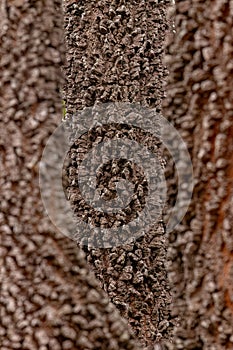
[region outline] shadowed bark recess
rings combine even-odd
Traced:
[[[0,214],[0,346],[1,350],[14,349],[43,350],[76,349],[111,350],[139,349],[135,345],[124,321],[99,287],[94,275],[88,269],[83,254],[74,242],[57,232],[46,215],[40,197],[38,178],[38,163],[47,139],[61,119],[61,98],[58,92],[62,82],[60,67],[63,62],[63,46],[61,42],[63,35],[60,1],[49,0],[39,1],[15,1],[1,1],[0,15],[1,21],[0,76],[0,185],[1,191]]]
[[[233,1],[214,0],[204,1],[187,1],[177,1],[176,24],[176,33],[172,38],[168,46],[167,63],[170,72],[164,109],[164,113],[174,124],[188,145],[193,164],[195,181],[193,199],[188,213],[182,223],[170,236],[169,261],[171,261],[169,271],[175,301],[173,306],[174,316],[180,316],[180,325],[176,331],[174,343],[169,349],[207,349],[220,350],[233,348],[233,237],[233,95],[232,91],[233,81]],[[173,186],[173,172],[170,172],[170,190]],[[170,191],[171,201],[173,196]]]
[[[164,39],[169,26],[165,15],[170,1],[121,1],[97,0],[93,1],[64,1],[65,21],[65,35],[67,51],[65,70],[66,84],[64,90],[67,112],[67,118],[71,118],[78,111],[97,103],[116,102],[138,102],[149,108],[155,108],[157,112],[161,112],[161,104],[164,97],[164,83],[167,72],[162,62],[164,50]],[[108,294],[121,313],[128,321],[137,336],[142,342],[145,347],[151,346],[162,339],[170,338],[171,326],[169,312],[170,299],[165,266],[166,258],[166,245],[164,227],[160,214],[159,222],[155,222],[153,228],[134,243],[115,248],[101,249],[86,249],[87,259],[100,281],[103,288]],[[75,196],[75,189],[73,185],[78,168],[77,155],[74,148],[71,152],[72,158],[68,185],[71,198]],[[72,203],[74,211],[80,210],[79,204]],[[76,139],[76,150],[79,143]]]

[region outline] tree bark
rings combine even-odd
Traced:
[[[195,186],[191,205],[185,219],[170,236],[169,258],[170,262],[169,274],[173,291],[174,304],[173,306],[174,316],[180,316],[180,325],[176,328],[174,344],[170,349],[233,349],[233,302],[232,297],[233,283],[233,241],[232,237],[233,217],[232,211],[233,197],[233,150],[232,146],[233,128],[233,97],[232,93],[233,79],[232,69],[233,37],[232,33],[233,1],[226,2],[221,0],[201,1],[186,1],[177,1],[175,19],[176,31],[168,46],[167,64],[170,72],[164,109],[164,113],[179,131],[189,148],[193,164]],[[171,191],[174,186],[174,175],[170,168],[170,205],[174,196]]]
[[[164,97],[164,83],[167,72],[162,62],[164,50],[164,41],[168,25],[166,17],[167,6],[171,1],[161,1],[157,3],[149,1],[98,1],[64,2],[65,14],[65,34],[67,49],[67,61],[65,66],[66,82],[64,90],[67,113],[66,117],[70,118],[83,108],[93,106],[97,103],[120,102],[140,103],[149,108],[154,108],[157,112],[161,112],[161,103]],[[104,249],[88,249],[84,247],[88,260],[100,281],[102,286],[123,315],[128,321],[135,333],[145,347],[153,345],[162,339],[170,338],[171,323],[169,321],[169,310],[170,298],[165,265],[166,259],[166,244],[164,227],[161,214],[157,223],[155,222],[153,228],[140,239],[131,244],[120,247]],[[73,160],[73,174],[77,173],[77,163]],[[74,178],[70,177],[69,185]]]
[[[100,288],[93,274],[88,270],[83,254],[77,247],[75,243],[56,231],[46,214],[41,201],[38,177],[38,164],[47,139],[61,120],[62,113],[61,98],[58,91],[63,82],[60,67],[63,62],[64,52],[62,41],[63,33],[61,17],[62,12],[60,1],[16,1],[2,1],[0,10],[1,24],[1,39],[0,60],[1,72],[0,87],[1,95],[0,148],[1,152],[0,175],[1,196],[0,211],[0,253],[1,259],[0,282],[0,350],[15,349],[28,349],[32,350],[57,349],[138,349],[134,342],[125,322]]]

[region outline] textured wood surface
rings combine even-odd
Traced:
[[[138,102],[149,108],[155,108],[156,112],[161,112],[161,104],[164,97],[164,85],[167,71],[162,62],[164,51],[164,41],[168,27],[166,15],[170,1],[102,1],[69,1],[64,3],[65,19],[65,36],[67,51],[67,60],[64,71],[66,76],[65,97],[68,118],[84,108],[92,106],[96,103],[117,102]],[[157,341],[170,337],[171,326],[169,313],[170,297],[165,265],[166,259],[166,244],[164,227],[161,213],[158,222],[155,222],[152,229],[134,243],[113,248],[105,249],[85,249],[88,261],[92,267],[100,281],[102,286],[121,313],[128,321],[137,337],[141,340],[145,347],[152,346]],[[70,174],[70,184],[74,180],[77,172],[78,165],[75,159],[75,150],[73,150]]]
[[[187,1],[176,1],[177,10],[175,17],[176,32],[168,44],[167,66],[170,71],[167,98],[164,105],[164,113],[175,125],[188,145],[192,159],[195,181],[193,198],[189,211],[184,220],[170,236],[169,254],[171,283],[174,287],[174,299],[173,312],[180,317],[180,325],[176,331],[174,343],[169,349],[207,349],[216,350],[233,348],[233,254],[233,213],[232,209],[233,199],[233,96],[232,92],[233,80],[233,35],[232,31],[233,1],[212,0],[208,1]],[[170,206],[175,193],[174,172],[170,170]]]
[[[101,289],[93,274],[87,267],[84,256],[75,243],[56,231],[47,216],[41,201],[38,179],[38,164],[46,141],[62,117],[61,99],[59,92],[62,80],[60,67],[64,58],[64,50],[62,44],[63,31],[62,27],[60,1],[47,0],[43,1],[15,1],[1,1],[0,15],[1,19],[0,80],[0,106],[1,110],[0,133],[0,185],[1,191],[0,216],[0,350],[21,349],[35,350],[86,349],[138,349],[133,340],[124,321]]]

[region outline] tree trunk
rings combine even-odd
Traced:
[[[61,119],[61,100],[59,93],[62,81],[60,68],[64,54],[61,41],[63,34],[60,1],[46,0],[45,1],[2,1],[0,13],[1,21],[1,46],[0,53],[1,77],[0,82],[1,98],[0,145],[1,153],[0,176],[1,196],[0,231],[1,280],[0,313],[0,350],[15,349],[28,349],[32,350],[57,349],[137,349],[124,321],[99,287],[93,275],[88,269],[82,252],[78,249],[76,244],[55,230],[46,214],[41,201],[38,179],[38,164],[47,139]]]
[[[168,26],[166,15],[167,7],[170,1],[161,1],[157,3],[149,1],[98,1],[81,1],[77,3],[70,1],[64,2],[65,12],[65,27],[67,51],[67,62],[65,67],[66,85],[64,90],[68,119],[86,107],[91,107],[97,103],[118,102],[140,103],[148,108],[154,108],[157,112],[161,112],[161,103],[164,97],[164,82],[167,72],[162,62],[164,50],[164,40]],[[158,222],[154,222],[153,228],[139,239],[132,243],[118,247],[103,249],[88,249],[84,247],[88,260],[100,281],[102,286],[127,320],[145,347],[152,346],[159,341],[170,337],[169,307],[170,299],[165,266],[166,258],[166,244],[161,213]],[[71,173],[76,175],[78,166],[75,160],[75,150],[74,148]],[[79,210],[80,201],[73,205],[74,212]],[[69,188],[75,179],[75,175],[70,177]],[[69,194],[75,198],[74,190]]]
[[[185,219],[170,236],[169,258],[170,262],[169,274],[174,294],[173,316],[179,315],[181,325],[176,329],[174,345],[170,349],[233,349],[233,302],[232,298],[233,282],[233,213],[232,209],[233,199],[233,141],[233,96],[232,92],[233,80],[233,63],[232,65],[233,43],[232,27],[233,23],[233,1],[214,0],[204,1],[177,1],[177,10],[175,20],[176,32],[168,46],[167,64],[170,71],[166,100],[164,106],[164,113],[174,124],[188,145],[193,164],[195,186],[191,205]],[[175,175],[170,172],[170,190]]]

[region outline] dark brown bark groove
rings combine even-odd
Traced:
[[[233,195],[233,147],[233,96],[232,92],[233,80],[233,37],[232,33],[233,5],[232,1],[213,0],[209,1],[177,1],[176,24],[176,33],[169,44],[168,49],[167,64],[170,71],[169,82],[167,88],[167,98],[164,105],[164,113],[175,125],[188,145],[193,163],[195,182],[193,198],[189,211],[181,225],[170,236],[170,244],[169,255],[171,260],[170,273],[171,284],[174,285],[174,315],[180,315],[180,325],[176,331],[175,340],[172,349],[211,349],[216,350],[233,348],[233,305],[232,301],[233,279],[233,217],[232,213]]]
[[[1,114],[0,129],[0,185],[1,189],[0,222],[0,350],[19,349],[41,350],[78,349],[107,349],[138,349],[127,328],[127,323],[121,317],[99,286],[93,274],[88,269],[82,252],[78,249],[76,244],[56,231],[47,217],[41,201],[38,179],[38,163],[47,139],[61,119],[61,98],[58,93],[62,82],[60,67],[63,62],[64,52],[62,43],[63,31],[62,27],[60,1],[47,0],[41,1],[1,1],[0,17],[1,21],[0,80],[0,110]]]

